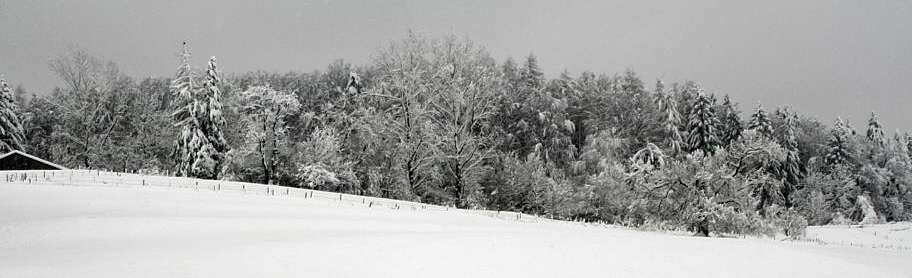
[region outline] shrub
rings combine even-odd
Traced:
[[[779,229],[786,237],[793,239],[798,239],[802,237],[806,234],[806,230],[808,226],[808,221],[793,208],[789,208],[788,210],[782,211],[777,215],[774,222]]]
[[[308,165],[300,168],[298,172],[298,177],[304,186],[311,188],[334,188],[340,182],[335,173],[331,172],[320,165]]]

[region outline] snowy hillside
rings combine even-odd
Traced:
[[[332,199],[277,194],[266,196],[265,192],[148,186],[123,186],[85,181],[67,185],[61,183],[10,181],[0,182],[0,276],[5,277],[908,277],[912,276],[912,250],[906,249],[912,239],[908,223],[863,228],[843,227],[810,228],[808,241],[792,242],[758,239],[703,238],[561,222],[539,221],[512,221],[464,211],[440,209],[400,208]],[[865,241],[882,237],[881,241],[855,245],[846,243],[856,239]]]

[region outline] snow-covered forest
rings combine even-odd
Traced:
[[[232,63],[212,56],[206,64],[193,64],[195,54],[205,58],[219,53],[193,53],[189,44],[175,46],[183,55],[174,59],[175,72],[162,72],[160,78],[131,78],[114,63],[86,49],[76,48],[51,60],[49,66],[65,84],[47,95],[0,83],[0,151],[21,150],[71,168],[147,173],[275,184],[468,208],[515,211],[559,219],[597,221],[650,229],[687,230],[703,235],[785,235],[800,238],[808,225],[871,223],[912,220],[912,134],[883,127],[873,112],[863,131],[842,119],[815,119],[791,108],[735,103],[723,92],[704,91],[698,80],[643,80],[635,72],[544,75],[534,55],[499,61],[470,39],[452,35],[430,37],[414,33],[377,48],[370,63],[356,65],[339,61],[318,72],[221,72],[219,65]]]

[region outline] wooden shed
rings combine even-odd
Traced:
[[[0,171],[7,170],[66,170],[66,168],[45,160],[28,154],[23,152],[15,150],[0,156]]]

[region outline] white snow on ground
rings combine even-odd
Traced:
[[[876,225],[833,226],[821,226],[808,228],[807,239],[809,241],[830,245],[851,246],[867,248],[881,248],[912,251],[912,223],[908,222],[896,223]]]
[[[757,239],[702,238],[569,223],[509,221],[461,211],[401,210],[314,198],[257,195],[239,192],[152,187],[131,188],[10,183],[0,181],[0,277],[912,277],[912,251]],[[846,227],[812,228],[810,235],[820,238],[857,237],[845,231],[865,233],[865,229]],[[910,230],[884,226],[891,238],[908,244]]]

